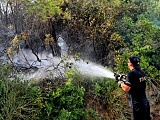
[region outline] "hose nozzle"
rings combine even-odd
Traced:
[[[115,73],[114,72],[114,76],[117,81],[126,81],[126,75],[122,74],[122,75]]]

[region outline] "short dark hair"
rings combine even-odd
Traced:
[[[130,62],[134,65],[132,66],[136,66],[139,65],[140,61],[140,58],[136,56],[133,56],[129,57]]]

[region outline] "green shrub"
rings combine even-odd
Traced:
[[[47,94],[45,93],[43,93],[43,99],[39,107],[41,107],[41,112],[39,115],[39,119],[48,120],[64,120],[68,119],[73,120],[78,120],[82,119],[82,118],[84,114],[84,97],[85,91],[84,87],[82,87],[76,86],[71,83],[72,82],[72,78],[70,77],[68,77],[68,79],[63,86],[59,87],[58,87],[55,89],[54,89]],[[72,74],[72,70],[70,74],[69,72],[68,75]]]
[[[122,118],[126,118],[126,114],[129,112],[123,107],[126,105],[126,101],[123,92],[117,87],[117,83],[113,80],[105,78],[96,78],[84,76],[72,70],[66,73],[67,77],[67,82],[65,79],[63,85],[61,80],[54,81],[58,86],[54,87],[51,83],[51,85],[43,86],[46,88],[43,88],[37,84],[38,85],[31,85],[26,81],[22,82],[19,78],[15,77],[9,80],[10,74],[14,75],[14,72],[11,66],[4,64],[0,70],[1,77],[0,84],[0,119],[5,120],[31,120],[29,119],[38,120],[67,120],[65,119],[74,120],[81,120],[81,119],[85,120],[92,119],[96,120],[111,119],[118,119],[119,115]],[[60,82],[61,84],[56,83]]]
[[[34,102],[35,98],[36,98],[39,96],[40,92],[38,88],[36,87],[30,87],[28,84],[28,82],[24,82],[20,81],[20,79],[14,76],[10,76],[15,74],[14,73],[14,72],[11,66],[12,65],[3,64],[0,70],[0,77],[1,75],[0,82],[0,119],[3,120],[23,120],[36,119],[36,114],[37,114],[39,110],[36,106],[37,106]],[[12,77],[12,79],[10,78],[8,77]]]
[[[130,114],[127,108],[129,107],[123,107],[128,105],[125,94],[124,93],[118,86],[115,80],[106,78],[90,77],[77,73],[74,71],[69,71],[67,75],[71,81],[69,82],[75,85],[74,86],[84,87],[85,89],[84,102],[84,106],[85,112],[84,110],[84,115],[83,119],[86,120],[90,119],[97,120],[110,120],[122,118],[126,119],[128,118]]]
[[[160,63],[160,59],[159,54],[160,54],[159,49],[160,39],[159,41],[160,33],[160,27],[154,25],[149,21],[147,19],[139,20],[135,23],[131,22],[125,22],[127,21],[131,21],[131,18],[125,18],[124,21],[121,21],[127,31],[129,31],[130,32],[126,32],[124,37],[129,39],[128,42],[128,46],[126,46],[126,48],[122,50],[122,52],[117,55],[115,60],[116,62],[116,66],[118,71],[119,69],[119,72],[126,73],[129,71],[127,64],[128,58],[133,55],[139,56],[141,59],[141,66],[144,70],[146,73],[146,75],[155,79],[159,78],[160,72],[159,70],[160,68],[158,67]]]
[[[41,104],[42,110],[41,108],[41,113],[40,118],[44,120],[44,119],[53,119],[58,120],[56,119],[62,120],[67,118],[72,120],[76,120],[80,119],[83,115],[84,99],[83,100],[84,93],[84,89],[82,86],[81,88],[71,85],[67,85],[63,87],[65,88],[58,88],[54,91],[49,94],[43,96],[43,103]],[[45,118],[44,117],[45,115]]]

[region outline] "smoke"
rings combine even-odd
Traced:
[[[58,38],[57,42],[59,47],[61,48],[61,57],[64,57],[68,55],[68,47],[66,43],[62,37],[61,34]]]
[[[25,80],[36,79],[41,79],[53,77],[63,76],[64,74],[64,63],[60,63],[61,59],[60,57],[53,57],[52,53],[44,52],[37,54],[40,60],[41,60],[40,62],[38,61],[36,56],[33,54],[31,50],[21,49],[14,57],[13,61],[12,61],[14,65],[21,69],[26,69],[28,70],[23,70],[22,73],[24,75],[22,75]]]
[[[67,45],[61,36],[58,39],[58,44],[61,49],[61,57],[56,57],[54,56],[50,53],[46,52],[42,52],[38,54],[37,54],[39,58],[42,61],[38,61],[36,56],[33,54],[31,50],[21,49],[14,57],[13,62],[16,66],[23,67],[27,69],[29,69],[29,71],[23,71],[22,73],[25,80],[35,79],[39,79],[60,77],[64,77],[64,75],[65,71],[69,69],[66,65],[68,63],[72,65],[72,69],[76,69],[78,71],[82,74],[88,76],[100,77],[104,77],[114,79],[114,74],[110,71],[102,66],[89,61],[85,61],[81,59],[77,60],[73,59],[75,58],[71,56],[68,57],[70,58],[69,60],[65,60],[66,56],[68,56],[68,49]],[[35,69],[30,69],[33,68]]]
[[[21,66],[29,67],[30,66],[38,68],[36,69],[38,70],[33,70],[29,72],[23,73],[23,77],[28,80],[31,79],[40,79],[53,77],[64,77],[64,74],[67,69],[68,71],[68,68],[66,68],[66,63],[72,63],[72,68],[77,70],[78,71],[82,74],[88,76],[100,77],[104,77],[114,79],[114,73],[113,73],[107,69],[102,66],[89,61],[85,61],[81,59],[77,60],[75,60],[71,55],[70,58],[68,61],[59,57],[53,57],[52,54],[51,54],[44,52],[38,55],[41,60],[41,62],[38,62],[36,58],[30,50],[23,50],[23,54],[19,53],[15,58],[13,62],[18,65]],[[26,62],[25,58],[28,58]],[[63,62],[60,61],[63,60]],[[25,57],[24,55],[25,53]]]

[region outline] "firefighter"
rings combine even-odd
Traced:
[[[141,70],[140,63],[140,58],[136,56],[130,56],[128,60],[128,66],[130,70],[130,71],[127,75],[125,80],[124,77],[125,76],[120,76],[119,74],[115,74],[115,78],[118,82],[119,86],[126,92],[127,98],[132,111],[132,120],[151,120],[150,113],[150,107],[149,102],[146,96],[146,80],[144,71]]]

